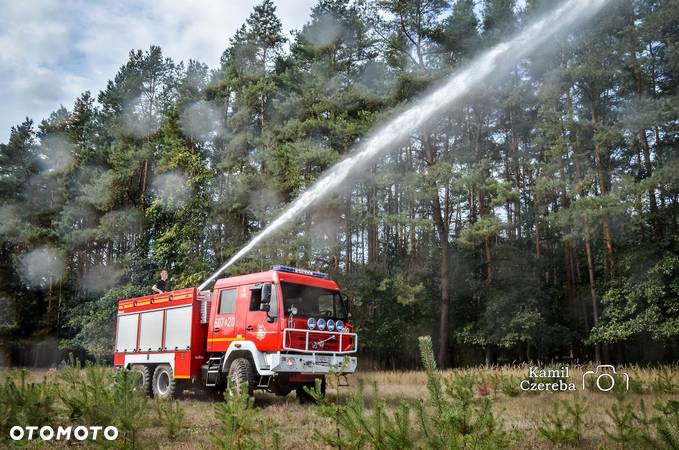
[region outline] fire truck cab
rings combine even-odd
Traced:
[[[318,378],[324,390],[326,374],[331,370],[342,373],[353,373],[356,368],[357,337],[348,321],[349,305],[336,283],[321,273],[284,266],[274,266],[270,271],[219,279],[211,290],[200,292],[193,288],[119,301],[114,365],[140,371],[140,388],[159,398],[172,397],[188,386],[197,384],[220,391],[228,386],[240,389],[246,386],[250,395],[256,389],[263,389],[284,396],[294,389],[301,401],[309,401],[303,386],[312,386]]]

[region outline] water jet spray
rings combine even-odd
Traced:
[[[260,243],[284,225],[292,220],[327,194],[336,190],[357,168],[365,166],[379,156],[396,146],[444,110],[452,106],[472,90],[486,84],[494,75],[506,73],[511,66],[568,27],[595,14],[606,4],[608,0],[567,0],[551,12],[547,13],[510,39],[498,44],[475,59],[463,69],[455,72],[421,98],[415,101],[402,112],[378,127],[376,131],[360,143],[351,155],[333,166],[306,191],[287,207],[272,223],[259,233],[220,268],[198,287],[203,290],[229,267],[239,260]]]

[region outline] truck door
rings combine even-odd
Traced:
[[[212,304],[216,306],[214,313],[214,319],[212,322],[212,327],[209,331],[208,344],[208,351],[215,352],[221,352],[226,351],[231,341],[235,339],[237,335],[236,306],[237,292],[237,287],[225,288],[215,293],[218,297],[216,302]]]
[[[260,351],[274,351],[280,348],[279,318],[278,315],[278,296],[276,290],[276,285],[269,283],[257,283],[249,286],[249,302],[245,329],[246,339],[254,342]]]

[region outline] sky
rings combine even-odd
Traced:
[[[0,0],[0,142],[7,142],[11,127],[20,123],[28,116],[38,123],[61,105],[71,109],[76,98],[88,89],[96,96],[126,61],[131,49],[148,49],[150,45],[160,45],[164,54],[177,62],[192,59],[205,63],[211,68],[216,68],[229,39],[243,23],[260,0],[116,0],[103,1],[81,0],[34,0],[26,1]],[[308,19],[310,10],[317,0],[274,0],[287,38],[290,30],[300,29]]]

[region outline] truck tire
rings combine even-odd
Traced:
[[[230,395],[234,395],[238,392],[246,392],[248,396],[252,396],[254,392],[254,376],[252,364],[247,358],[235,358],[230,366],[228,376],[228,387]]]
[[[168,365],[163,364],[156,367],[154,372],[152,385],[154,397],[161,400],[170,399],[175,397],[177,390],[176,381],[174,378],[172,368]]]
[[[315,381],[310,383],[303,383],[297,384],[295,388],[296,394],[297,399],[300,404],[305,404],[314,403],[315,399],[309,394],[308,394],[304,388],[305,386],[309,389],[315,389]],[[321,383],[321,392],[322,396],[325,396],[326,388],[326,380],[323,376]]]
[[[151,368],[147,365],[132,365],[130,368],[131,371],[139,374],[139,380],[138,378],[136,389],[144,395],[148,396],[152,396],[152,375]]]

